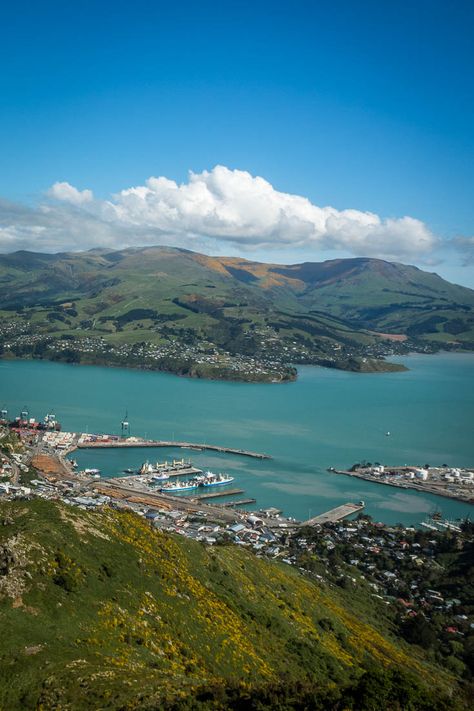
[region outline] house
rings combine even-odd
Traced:
[[[236,523],[231,526],[230,525],[228,530],[236,534],[240,533],[245,529],[245,525],[238,523]]]

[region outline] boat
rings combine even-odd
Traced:
[[[388,430],[385,434],[385,436],[391,436],[391,432],[389,431]]]
[[[435,526],[431,524],[424,521],[420,523],[420,525],[433,531],[438,531],[439,529]]]
[[[147,461],[142,464],[142,465],[139,470],[139,474],[141,475],[154,473],[155,469],[154,469],[153,465]]]
[[[165,484],[160,490],[164,493],[173,493],[185,491],[194,490],[198,488],[199,484],[194,480],[190,480],[186,481],[178,481],[171,483]]]
[[[85,474],[94,475],[99,475],[100,473],[100,469],[94,468],[87,468],[83,470]]]
[[[435,521],[439,521],[442,520],[442,513],[440,509],[436,508],[430,513],[430,518]]]
[[[167,473],[163,472],[159,473],[155,473],[154,475],[153,473],[151,477],[153,481],[164,481],[169,479],[169,475]]]
[[[130,468],[127,468],[123,470],[124,473],[129,474],[134,474],[135,472],[136,471]]]
[[[215,474],[212,472],[208,471],[203,475],[194,479],[197,481],[199,486],[208,487],[218,486],[228,484],[234,481],[234,477],[230,476],[226,474]]]

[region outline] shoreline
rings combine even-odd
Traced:
[[[416,491],[454,500],[467,504],[474,505],[474,494],[470,497],[465,497],[457,495],[447,491],[441,491],[435,488],[415,483],[407,482],[402,485],[392,482],[377,479],[357,472],[353,472],[346,470],[339,470],[330,468],[326,470],[329,473],[348,476],[360,479],[375,484],[379,484],[393,487],[402,490],[411,489]]]
[[[184,373],[144,364],[132,364],[109,362],[96,362],[84,360],[79,362],[53,358],[43,357],[35,357],[31,355],[19,356],[12,354],[0,354],[0,361],[10,362],[21,361],[48,362],[63,365],[114,368],[119,369],[134,370],[143,372],[162,373],[192,380],[202,380],[214,382],[242,383],[247,384],[284,384],[295,382],[298,376],[296,366],[288,366],[296,370],[295,374],[290,377],[277,379],[276,377],[272,378],[258,379],[233,377],[235,378],[207,375],[205,376],[190,372]]]
[[[0,361],[10,362],[17,361],[41,361],[76,366],[90,366],[134,370],[145,372],[163,373],[177,377],[216,382],[255,384],[282,385],[296,382],[299,376],[298,367],[304,367],[309,366],[363,375],[371,375],[408,372],[409,368],[403,364],[381,359],[368,358],[367,360],[380,366],[366,369],[362,368],[345,368],[329,362],[319,363],[299,363],[287,366],[288,370],[288,377],[265,377],[261,378],[243,377],[229,377],[227,373],[221,377],[217,374],[209,375],[203,375],[193,372],[180,372],[144,364],[131,364],[110,362],[90,361],[86,360],[78,362],[46,357],[35,357],[29,354],[21,356],[8,353],[0,355]],[[360,365],[364,365],[363,360]]]

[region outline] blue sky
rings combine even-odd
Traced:
[[[0,200],[0,225],[7,235],[0,243],[3,251],[24,246],[51,249],[92,246],[102,240],[109,246],[130,241],[132,227],[135,241],[165,241],[206,251],[239,254],[272,261],[297,261],[362,253],[418,263],[459,282],[474,285],[471,255],[474,218],[474,80],[474,2],[419,0],[412,2],[198,2],[47,2],[3,6],[0,85]],[[149,176],[163,176],[179,185],[151,190],[139,210],[129,195],[110,206],[111,196],[133,186],[145,186]],[[329,218],[281,195],[305,196],[317,209],[332,206],[337,224],[311,230],[306,226]],[[196,205],[195,192],[213,192],[205,198],[218,222],[202,218],[202,202]],[[179,212],[180,225],[155,214],[163,203]],[[51,186],[63,183],[94,194],[86,200]],[[190,195],[188,177],[189,170],[205,177],[194,180],[193,219],[188,219]],[[262,177],[271,186],[262,190],[242,174]],[[262,221],[257,196],[273,209]],[[365,211],[380,217],[380,224],[365,225]],[[423,224],[409,224],[396,222],[407,216]],[[275,210],[286,214],[276,225]],[[217,164],[229,170],[214,175]],[[54,240],[45,234],[56,229]],[[247,194],[252,198],[246,214]]]

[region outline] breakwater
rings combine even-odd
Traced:
[[[184,441],[160,440],[147,440],[139,438],[111,439],[104,440],[102,435],[81,435],[75,445],[70,451],[74,451],[75,448],[80,449],[95,449],[148,448],[175,448],[188,449],[198,451],[211,451],[249,457],[257,459],[272,459],[271,455],[266,454],[244,449],[204,443],[195,443]],[[84,437],[88,439],[80,439]]]

